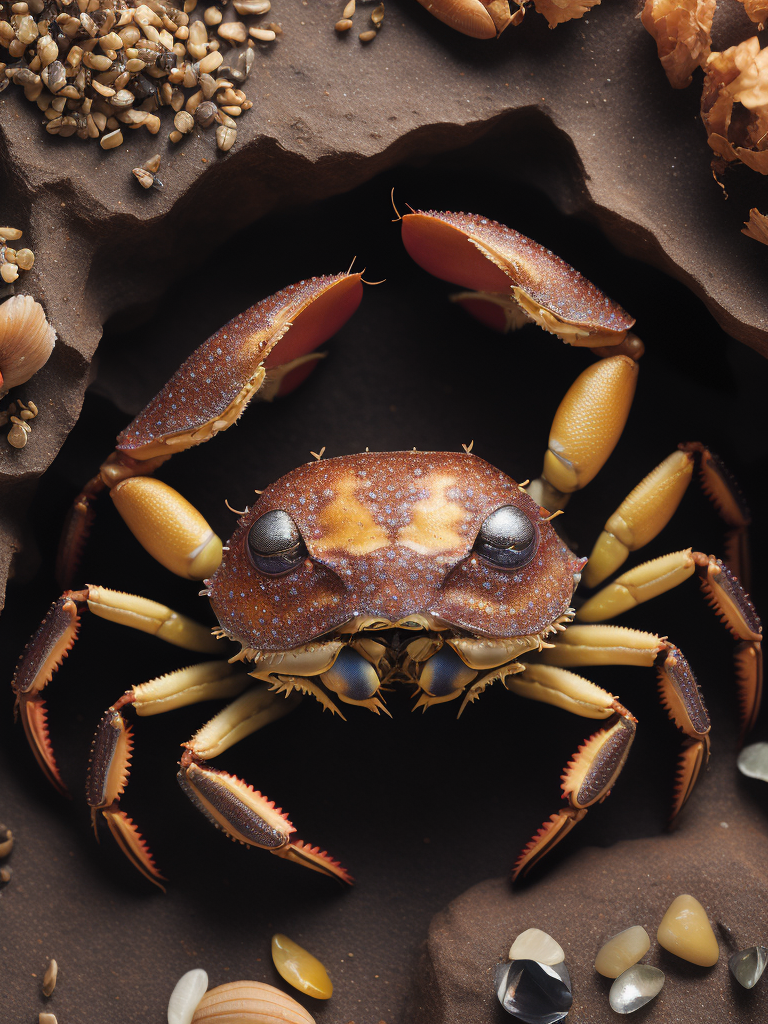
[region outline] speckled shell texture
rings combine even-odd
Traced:
[[[623,333],[636,322],[620,305],[609,298],[598,288],[562,259],[535,241],[509,227],[476,214],[426,211],[403,217],[403,240],[411,252],[407,239],[408,231],[419,232],[418,218],[434,218],[492,250],[505,265],[509,284],[519,286],[538,303],[564,320],[592,330],[600,329]],[[477,280],[466,280],[457,275],[446,279],[466,287],[478,287]],[[441,239],[442,244],[451,246],[450,235]],[[467,264],[471,258],[467,252]],[[420,262],[418,256],[410,252]],[[429,266],[424,268],[433,272]]]
[[[359,275],[340,274],[308,279],[289,286],[240,313],[197,348],[174,374],[163,388],[118,436],[118,450],[130,453],[160,438],[200,428],[225,412],[263,361],[267,365],[283,361],[268,358],[285,325],[294,321],[305,308],[338,283],[357,280],[360,294]],[[327,340],[341,325],[332,313],[308,349]],[[282,349],[288,347],[288,339],[293,332],[289,331]],[[350,315],[345,309],[341,322]]]
[[[546,514],[511,478],[472,454],[399,452],[358,454],[302,465],[269,487],[239,523],[220,568],[210,582],[211,604],[224,630],[245,646],[260,650],[286,650],[319,637],[361,613],[394,621],[419,613],[429,613],[475,636],[507,637],[539,633],[570,607],[575,575],[582,565],[542,517]],[[520,570],[502,572],[471,554],[482,521],[502,505],[513,505],[524,511],[537,526],[541,540],[534,560]],[[246,541],[250,527],[263,513],[276,509],[288,511],[300,529],[310,557],[289,574],[271,578],[252,567]]]

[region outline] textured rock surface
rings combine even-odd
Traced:
[[[697,798],[685,826],[674,835],[619,843],[609,850],[586,849],[530,889],[513,892],[506,879],[490,880],[472,888],[433,919],[422,964],[422,985],[408,1018],[419,1024],[481,1024],[506,1019],[499,1011],[491,980],[493,966],[505,956],[509,937],[525,926],[540,925],[562,942],[573,983],[573,1018],[597,1024],[616,1020],[607,1000],[611,981],[598,975],[593,966],[596,952],[612,931],[642,922],[652,935],[672,898],[690,891],[702,902],[712,922],[723,922],[740,948],[760,942],[768,932],[768,883],[764,868],[768,829],[765,818],[738,798],[734,758],[722,754],[706,781],[706,797]],[[697,967],[665,951],[654,940],[644,962],[661,968],[667,981],[647,1018],[675,1024],[717,1024],[728,1019],[758,1024],[768,1015],[768,988],[759,984],[749,994],[730,978],[727,961],[735,948],[720,935],[720,959],[713,968]]]
[[[339,194],[391,167],[432,158],[435,176],[446,166],[439,154],[453,153],[452,166],[482,171],[489,189],[477,205],[484,212],[504,193],[510,222],[515,222],[515,183],[536,181],[564,211],[589,215],[620,248],[672,272],[703,298],[723,326],[739,339],[764,350],[768,329],[764,305],[766,262],[757,244],[738,233],[756,194],[753,176],[738,170],[728,180],[731,201],[725,202],[708,169],[709,153],[698,117],[696,88],[677,94],[669,88],[632,4],[604,4],[587,18],[552,31],[533,13],[495,44],[465,39],[438,23],[413,0],[388,3],[385,27],[372,46],[362,47],[353,32],[339,39],[331,28],[338,14],[331,3],[281,1],[272,12],[285,29],[278,43],[261,47],[247,88],[255,107],[239,121],[237,146],[224,158],[216,151],[213,132],[195,134],[174,148],[168,141],[169,121],[155,138],[144,131],[126,132],[126,144],[112,151],[44,134],[37,109],[12,86],[0,95],[0,197],[4,220],[21,226],[38,259],[22,288],[42,300],[61,340],[54,357],[26,392],[43,410],[32,442],[21,452],[0,447],[0,492],[15,514],[3,519],[0,536],[0,578],[4,579],[34,482],[53,458],[76,419],[103,322],[126,309],[139,316],[180,275],[236,230],[271,211]],[[129,172],[158,150],[162,155],[163,193],[143,191]],[[255,230],[250,258],[256,275],[269,263],[274,240]],[[732,3],[737,26],[723,25],[720,36],[751,31],[741,8]],[[433,198],[426,189],[417,201],[429,206]]]

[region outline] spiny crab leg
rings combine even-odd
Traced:
[[[76,641],[81,614],[87,609],[100,617],[153,634],[171,644],[204,653],[217,651],[218,644],[209,629],[157,602],[95,586],[90,586],[78,591],[67,591],[52,605],[42,623],[22,652],[12,684],[18,710],[30,745],[38,762],[51,783],[64,795],[67,791],[56,763],[48,732],[46,707],[41,694]]]
[[[726,556],[725,561],[731,571],[740,578],[748,590],[750,585],[749,528],[751,524],[751,514],[737,482],[719,457],[699,442],[688,442],[679,446],[681,450],[691,455],[697,462],[702,488],[729,529],[726,536],[725,550]]]
[[[86,785],[86,797],[89,805],[95,834],[98,840],[97,820],[100,812],[116,842],[131,863],[149,880],[160,887],[163,879],[146,843],[134,823],[120,807],[120,799],[127,785],[133,748],[132,730],[125,720],[122,709],[132,708],[141,716],[152,715],[201,701],[232,696],[241,692],[250,682],[247,674],[226,662],[219,661],[199,664],[162,676],[132,688],[110,707],[100,721],[93,741]]]
[[[212,573],[218,563],[209,566],[197,550],[199,544],[176,543],[176,519],[188,520],[194,511],[191,506],[178,512],[178,502],[184,500],[171,489],[152,488],[147,481],[118,497],[117,485],[138,477],[148,477],[173,454],[206,441],[235,423],[256,394],[269,399],[294,389],[318,361],[314,350],[332,336],[354,313],[362,297],[361,274],[344,274],[308,279],[285,288],[241,313],[197,348],[155,397],[119,435],[116,448],[75,501],[63,535],[57,565],[61,586],[67,586],[74,575],[93,513],[93,502],[103,490],[110,489],[120,512],[139,539],[162,564],[185,577],[198,568],[198,580]],[[193,523],[199,542],[210,543],[209,558],[214,558],[217,545],[220,558],[220,543],[201,516],[203,526]],[[174,514],[171,526],[164,528],[163,505],[170,501]],[[144,525],[148,515],[152,525]]]
[[[208,722],[185,746],[177,778],[182,789],[199,810],[218,828],[226,833],[233,841],[259,848],[350,884],[353,880],[347,871],[324,851],[291,838],[295,829],[284,812],[260,792],[233,775],[210,766],[205,759],[215,757],[246,736],[281,717],[294,708],[301,698],[297,692],[282,698],[271,692],[267,683],[262,683],[245,693]]]
[[[626,312],[563,260],[535,241],[504,225],[475,214],[428,211],[416,211],[402,217],[402,237],[406,250],[418,264],[434,276],[472,290],[460,298],[463,305],[486,324],[502,329],[514,328],[531,321],[570,344],[598,349],[623,345],[634,320]],[[641,353],[642,344],[632,336],[627,351],[637,359]]]

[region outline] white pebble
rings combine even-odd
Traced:
[[[167,1016],[168,1024],[190,1024],[197,1007],[208,988],[208,975],[203,969],[194,969],[183,975],[176,984],[169,1001]]]

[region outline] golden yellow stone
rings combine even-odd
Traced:
[[[595,969],[602,975],[609,978],[617,978],[629,968],[638,962],[648,951],[650,947],[650,939],[645,929],[641,926],[633,926],[615,935],[604,944],[598,953],[595,962]]]
[[[677,897],[669,907],[658,928],[657,937],[659,944],[672,953],[692,963],[707,967],[712,966],[718,961],[719,955],[718,943],[703,907],[693,896],[686,894]]]
[[[272,937],[272,957],[277,971],[285,981],[303,993],[319,999],[329,999],[333,992],[333,985],[323,964],[303,948],[284,935],[278,933]]]

